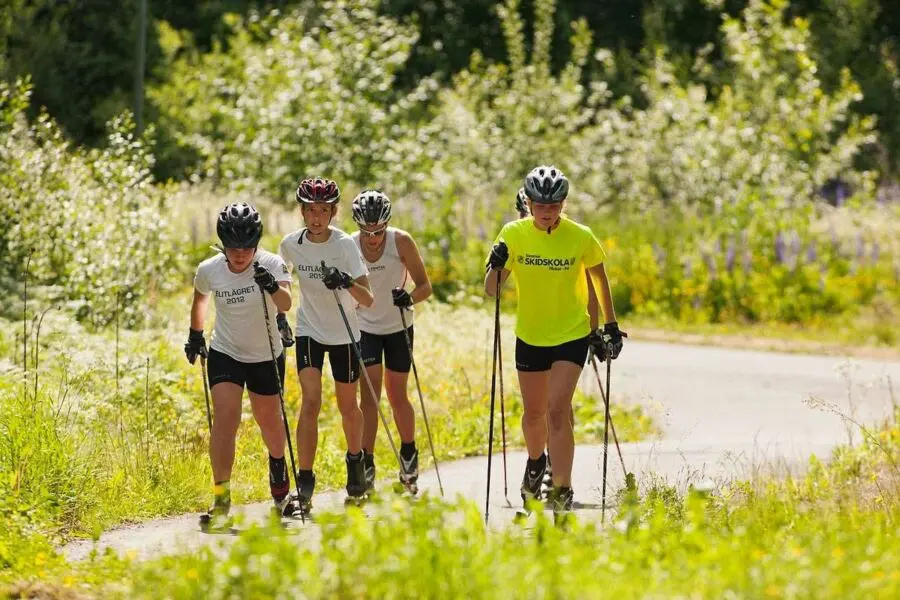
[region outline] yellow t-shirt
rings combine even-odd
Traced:
[[[605,253],[590,228],[562,217],[559,226],[549,234],[536,228],[532,217],[508,222],[501,230],[495,241],[503,240],[509,248],[509,258],[505,266],[514,276],[518,298],[516,336],[528,344],[536,346],[554,346],[584,337],[590,333],[590,321],[587,309],[588,291],[584,275],[585,269],[601,264],[605,258]]]

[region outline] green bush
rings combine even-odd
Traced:
[[[170,278],[176,258],[170,237],[165,190],[152,185],[149,172],[154,160],[147,150],[147,138],[139,136],[127,115],[111,121],[106,148],[89,150],[72,147],[45,113],[32,125],[24,117],[29,94],[28,83],[20,81],[14,86],[0,81],[0,251],[5,256],[0,271],[0,287],[8,293],[19,288],[27,275],[30,285],[43,287],[44,298],[51,302],[65,302],[82,318],[95,325],[110,323],[118,311],[122,324],[139,324],[147,301],[157,295],[171,291]]]

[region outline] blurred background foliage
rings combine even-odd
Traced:
[[[103,325],[121,308],[133,325],[140,322],[143,303],[179,286],[212,239],[214,210],[232,199],[248,199],[265,209],[270,244],[300,221],[289,200],[297,178],[317,173],[338,179],[348,200],[360,187],[382,187],[396,202],[396,222],[417,234],[440,299],[468,299],[480,280],[485,250],[502,222],[513,217],[513,197],[525,172],[537,163],[557,163],[573,180],[568,212],[591,225],[606,247],[620,315],[695,323],[774,322],[828,326],[836,318],[866,322],[865,341],[893,344],[900,301],[900,185],[900,5],[886,0],[649,0],[598,1],[554,0],[335,0],[327,2],[149,1],[145,105],[140,124],[132,115],[141,2],[14,0],[0,8],[0,194],[0,247],[5,253],[0,286],[11,292],[20,288],[29,252],[36,293],[72,304],[79,316]]]

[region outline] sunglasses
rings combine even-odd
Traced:
[[[369,231],[362,229],[359,230],[362,235],[373,238],[379,237],[385,233],[387,228],[386,226],[374,231]]]

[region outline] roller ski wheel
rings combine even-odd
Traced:
[[[416,497],[419,490],[416,481],[407,482],[401,481],[395,481],[392,487],[394,493],[403,496]]]

